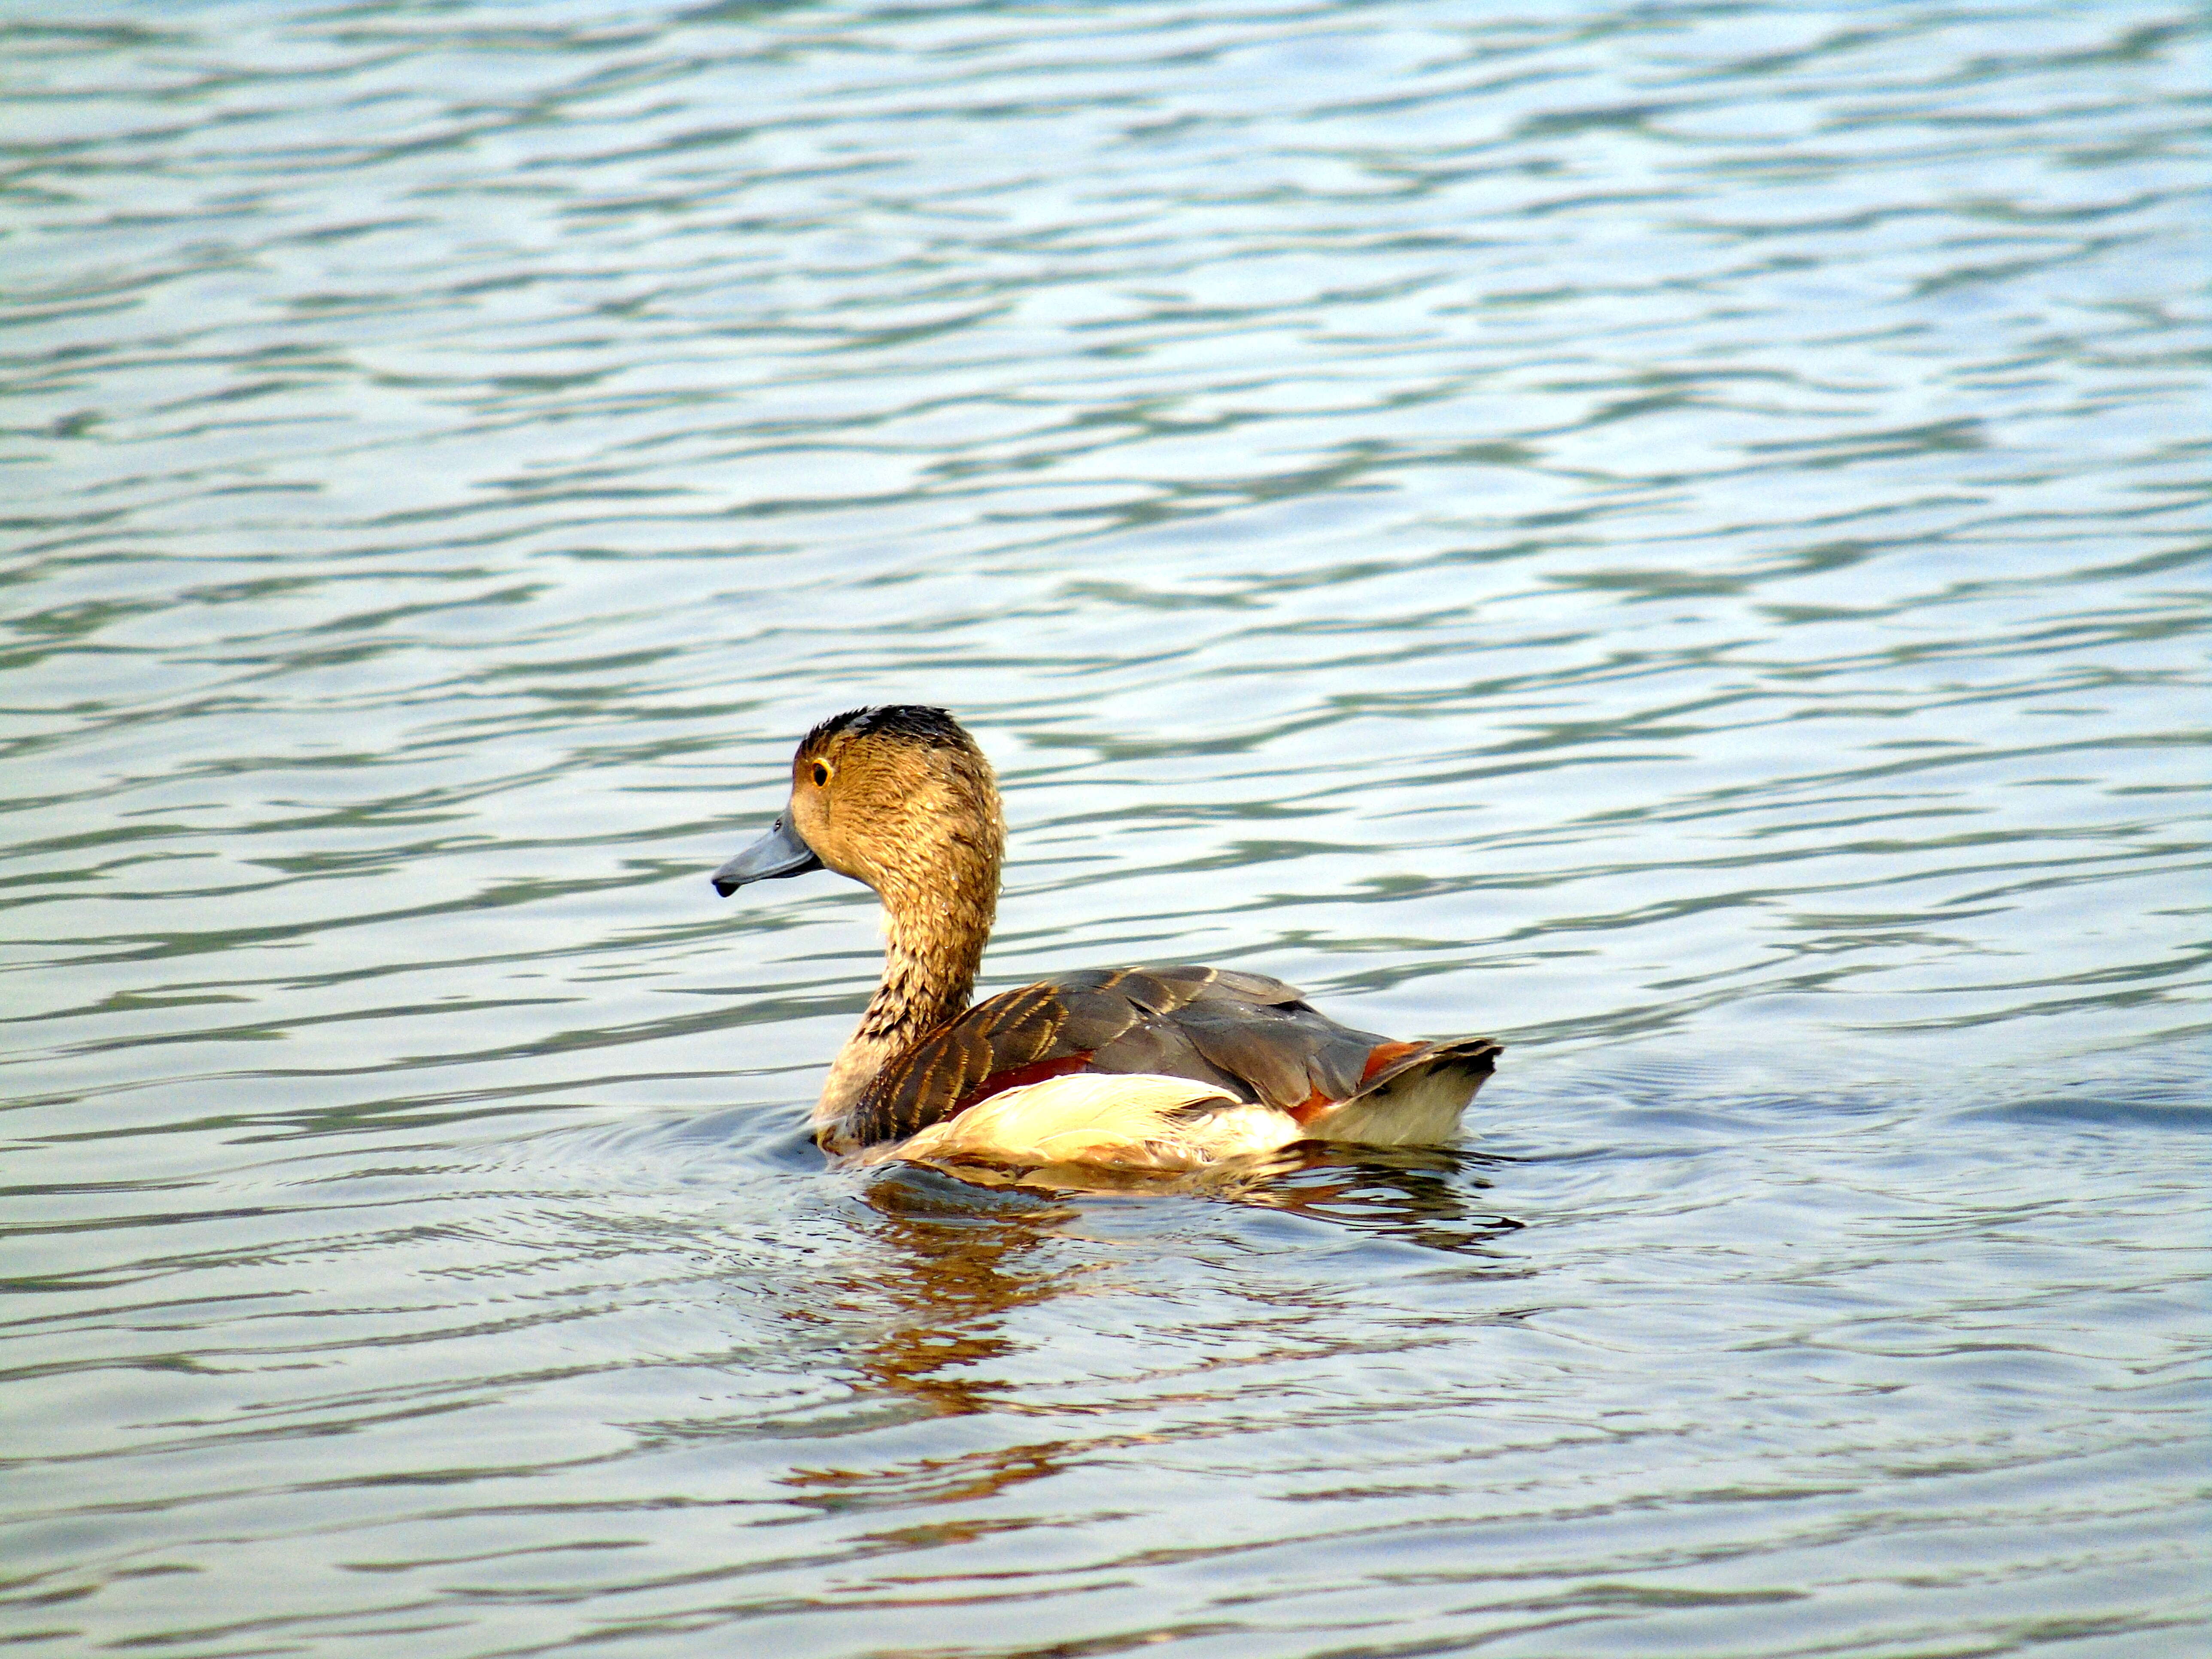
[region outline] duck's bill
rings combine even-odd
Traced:
[[[726,898],[744,884],[766,879],[789,877],[823,868],[823,863],[792,826],[791,816],[787,811],[764,836],[712,873],[711,879],[716,892]]]

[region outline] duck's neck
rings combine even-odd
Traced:
[[[986,869],[958,872],[969,878],[907,886],[886,883],[884,891],[886,948],[883,977],[856,1030],[835,1060],[813,1115],[817,1126],[834,1122],[854,1104],[881,1069],[937,1026],[966,1011],[994,917],[999,872],[995,856]]]

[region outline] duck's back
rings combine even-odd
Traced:
[[[1196,965],[1089,970],[1057,976],[994,996],[929,1034],[883,1069],[828,1139],[837,1151],[903,1139],[1006,1090],[1077,1072],[1161,1074],[1194,1079],[1305,1120],[1388,1081],[1393,1074],[1426,1057],[1447,1054],[1486,1074],[1495,1045],[1403,1043],[1344,1026],[1315,1011],[1295,988],[1264,975]]]

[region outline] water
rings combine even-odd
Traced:
[[[6,1268],[0,1626],[35,1652],[1076,1656],[2185,1654],[2205,1639],[2206,22],[2164,4],[1475,5],[1,5],[5,933]],[[799,1126],[875,961],[872,901],[824,875],[716,901],[704,876],[773,814],[792,741],[824,714],[882,699],[955,707],[1000,766],[1014,841],[991,988],[1054,967],[1196,958],[1280,974],[1353,1022],[1401,1036],[1483,1030],[1511,1044],[1458,1151],[1340,1158],[1237,1197],[983,1192],[934,1175],[825,1172]]]

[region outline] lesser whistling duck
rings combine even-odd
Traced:
[[[716,891],[827,867],[872,887],[885,908],[886,956],[882,980],[854,1034],[834,1060],[812,1118],[824,1150],[932,1162],[967,1157],[1021,1164],[1107,1164],[1186,1170],[1310,1139],[1420,1146],[1449,1140],[1500,1048],[1485,1037],[1401,1042],[1343,1026],[1313,1010],[1297,988],[1259,974],[1198,966],[1094,969],[1055,975],[968,1006],[998,899],[1006,831],[993,769],[969,733],[943,709],[902,705],[855,708],[821,722],[797,746],[787,809],[763,837],[713,874]]]

